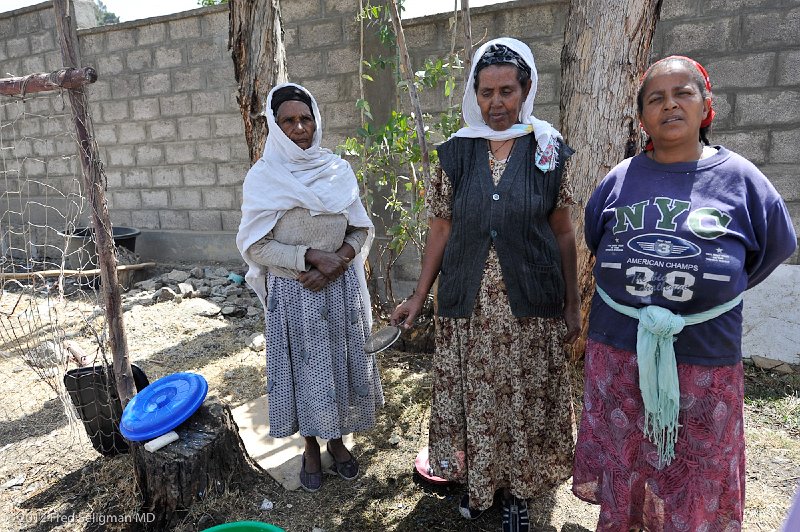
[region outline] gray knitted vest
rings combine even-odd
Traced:
[[[469,317],[472,313],[490,246],[494,245],[498,256],[512,311],[516,317],[555,317],[563,315],[565,291],[559,248],[547,220],[556,205],[564,163],[573,152],[565,143],[559,143],[558,167],[546,174],[536,167],[534,157],[536,144],[533,135],[529,134],[516,140],[502,178],[495,188],[489,165],[487,140],[456,137],[439,146],[438,153],[442,169],[451,178],[454,190],[451,232],[444,253],[438,288],[438,314],[445,317]]]

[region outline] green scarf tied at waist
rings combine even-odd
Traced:
[[[596,286],[596,290],[605,303],[617,312],[638,320],[637,339],[636,349],[639,373],[639,385],[645,411],[645,436],[656,445],[661,464],[669,465],[674,457],[674,447],[677,439],[680,392],[675,354],[673,344],[676,335],[681,332],[686,325],[693,325],[718,317],[738,305],[742,299],[742,294],[727,302],[702,312],[685,316],[677,315],[662,307],[650,305],[638,309],[615,302],[600,286]]]

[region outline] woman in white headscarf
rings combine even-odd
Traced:
[[[531,49],[516,39],[502,38],[485,43],[475,54],[462,108],[466,126],[438,148],[440,164],[427,195],[430,225],[420,278],[413,295],[393,312],[392,321],[410,328],[437,276],[439,280],[437,296],[436,347],[433,365],[434,383],[429,439],[431,468],[436,475],[467,484],[459,511],[470,520],[492,505],[496,491],[502,493],[504,530],[528,530],[527,499],[539,496],[571,477],[573,416],[566,345],[576,340],[580,327],[575,240],[568,207],[574,203],[565,164],[573,152],[551,125],[532,116],[537,77]]]
[[[269,131],[263,155],[248,172],[243,187],[242,219],[236,243],[249,268],[246,279],[265,307],[270,437],[287,437],[299,431],[306,439],[299,481],[304,489],[312,492],[321,488],[322,474],[318,437],[328,439],[327,448],[333,457],[335,472],[348,481],[358,475],[359,464],[342,443],[342,435],[374,427],[376,411],[384,402],[375,356],[364,354],[364,343],[371,329],[370,303],[363,264],[374,228],[360,200],[357,181],[349,163],[321,146],[321,117],[315,100],[305,88],[291,83],[276,86],[268,95],[266,115]]]

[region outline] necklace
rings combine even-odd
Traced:
[[[492,154],[495,158],[499,158],[498,154],[506,144],[512,141],[515,141],[515,138],[510,138],[512,139],[507,139],[501,143],[498,147],[493,149],[492,146],[491,141],[489,141],[489,149]],[[512,146],[513,148],[513,143]]]

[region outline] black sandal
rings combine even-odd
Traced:
[[[330,448],[330,440],[326,444],[326,448],[333,459],[333,469],[342,479],[350,481],[357,477],[360,469],[357,461],[350,451],[348,449],[349,459],[343,462],[338,462]]]
[[[317,491],[321,488],[322,482],[322,470],[315,473],[307,473],[305,466],[305,453],[303,453],[301,462],[300,481],[302,488],[306,491],[312,493]]]
[[[459,504],[459,511],[462,516],[466,519],[470,520],[474,520],[478,518],[483,514],[485,510],[478,510],[474,509],[469,506],[469,496],[466,492],[462,497]]]
[[[530,528],[529,523],[529,517],[527,500],[514,497],[503,499],[502,520],[503,532],[529,532]]]

